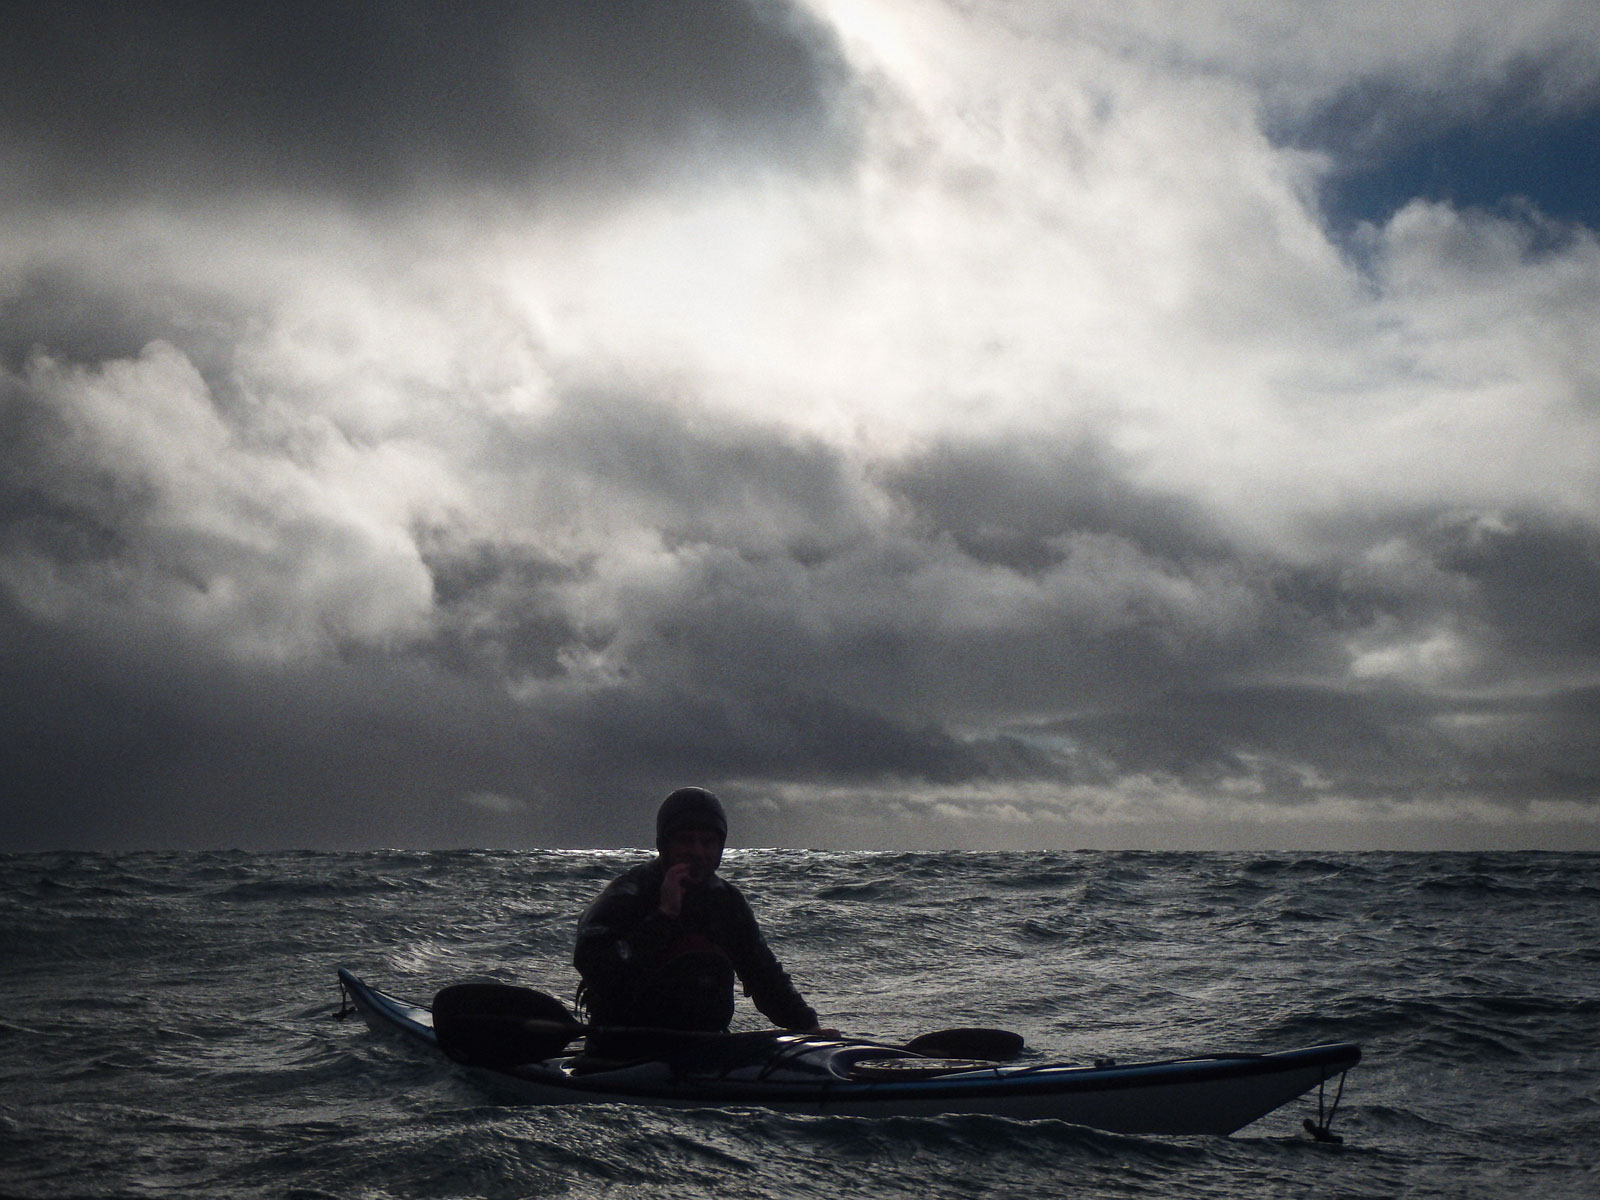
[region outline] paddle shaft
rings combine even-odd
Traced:
[[[577,1021],[558,999],[534,989],[497,984],[464,984],[444,989],[434,999],[434,1027],[442,1048],[462,1061],[500,1058],[509,1055],[521,1061],[555,1056],[578,1037],[626,1038],[683,1044],[738,1036],[719,1031],[687,1030],[642,1026],[591,1025]],[[1024,1040],[1010,1031],[980,1028],[956,1028],[921,1035],[900,1048],[870,1041],[866,1043],[926,1056],[1002,1060],[1019,1056]],[[831,1031],[813,1036],[839,1036]]]
[[[713,1039],[734,1036],[725,1031],[684,1030],[661,1027],[639,1026],[589,1025],[577,1022],[570,1023],[548,1020],[528,1019],[521,1022],[521,1028],[533,1036],[563,1036],[566,1042],[590,1035],[607,1035],[693,1039]],[[798,1034],[803,1031],[773,1030],[773,1034],[792,1033]]]
[[[927,1057],[954,1057],[1005,1060],[1018,1058],[1024,1046],[1024,1038],[1010,1031],[990,1028],[969,1027],[943,1030],[920,1035],[899,1048],[870,1040],[862,1043],[909,1051]],[[534,1037],[564,1038],[563,1045],[581,1036],[656,1037],[666,1040],[718,1039],[733,1036],[723,1031],[703,1031],[631,1026],[601,1026],[536,1019],[522,1021],[522,1030]],[[833,1031],[809,1034],[829,1039],[839,1037]],[[772,1031],[776,1036],[786,1032],[806,1037],[809,1031]]]

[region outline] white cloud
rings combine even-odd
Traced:
[[[1464,115],[1476,114],[1485,99],[1516,84],[1547,111],[1593,100],[1600,73],[1594,50],[1600,43],[1600,15],[1583,0],[1534,0],[1511,8],[1491,0],[1467,0],[1423,6],[1339,0],[1311,5],[1262,6],[1247,0],[1220,0],[1202,5],[1177,5],[1164,0],[1115,1],[1064,6],[1042,3],[1007,6],[1007,18],[1040,36],[1079,36],[1140,61],[1163,63],[1170,69],[1207,71],[1247,81],[1270,103],[1298,116],[1321,106],[1354,84],[1425,96],[1432,108],[1449,107]]]
[[[192,633],[250,657],[274,658],[326,650],[345,641],[385,641],[424,633],[432,596],[431,583],[406,526],[412,514],[406,493],[435,472],[427,456],[393,443],[363,451],[348,444],[323,422],[314,420],[299,429],[301,462],[277,449],[249,449],[219,413],[206,384],[189,360],[169,344],[152,342],[139,357],[86,368],[34,357],[22,382],[31,402],[46,412],[29,469],[31,489],[47,502],[35,518],[19,523],[0,565],[9,592],[24,607],[54,620]],[[101,550],[61,555],[60,537],[107,539]]]
[[[1351,675],[1357,679],[1389,679],[1425,687],[1450,686],[1463,682],[1471,669],[1477,665],[1472,649],[1457,632],[1449,629],[1425,630],[1418,636],[1386,636],[1386,631],[1380,627],[1362,633],[1352,647]]]
[[[534,806],[524,799],[493,792],[477,791],[464,794],[460,798],[460,802],[470,808],[481,810],[496,816],[522,816],[533,810]]]

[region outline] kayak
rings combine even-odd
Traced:
[[[894,1046],[847,1038],[827,1038],[775,1030],[707,1036],[652,1057],[630,1061],[595,1061],[578,1052],[509,1066],[460,1066],[502,1096],[532,1104],[635,1104],[679,1108],[757,1107],[781,1112],[871,1117],[979,1114],[1023,1120],[1056,1120],[1118,1133],[1172,1135],[1232,1133],[1317,1088],[1320,1120],[1304,1124],[1318,1138],[1335,1141],[1322,1114],[1322,1093],[1361,1059],[1355,1044],[1339,1043],[1260,1054],[1237,1053],[1147,1062],[1015,1064],[928,1058]],[[440,1053],[431,1010],[371,987],[342,967],[337,974],[345,996],[369,1026]]]

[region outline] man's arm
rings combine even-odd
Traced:
[[[767,943],[749,906],[740,893],[729,885],[732,898],[731,908],[737,934],[730,958],[744,986],[745,993],[768,1019],[781,1028],[808,1031],[818,1028],[817,1014],[806,1002]]]
[[[631,998],[636,985],[664,950],[672,934],[672,920],[661,914],[654,900],[654,890],[642,873],[630,872],[608,886],[579,920],[573,963],[591,991],[611,1000]]]

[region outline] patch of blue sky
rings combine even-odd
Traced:
[[[1458,209],[1513,210],[1529,206],[1557,222],[1577,222],[1600,232],[1600,111],[1599,107],[1581,113],[1542,121],[1499,122],[1469,125],[1395,148],[1391,153],[1329,178],[1322,196],[1326,214],[1333,227],[1347,230],[1362,221],[1381,223],[1413,199],[1449,203]]]

